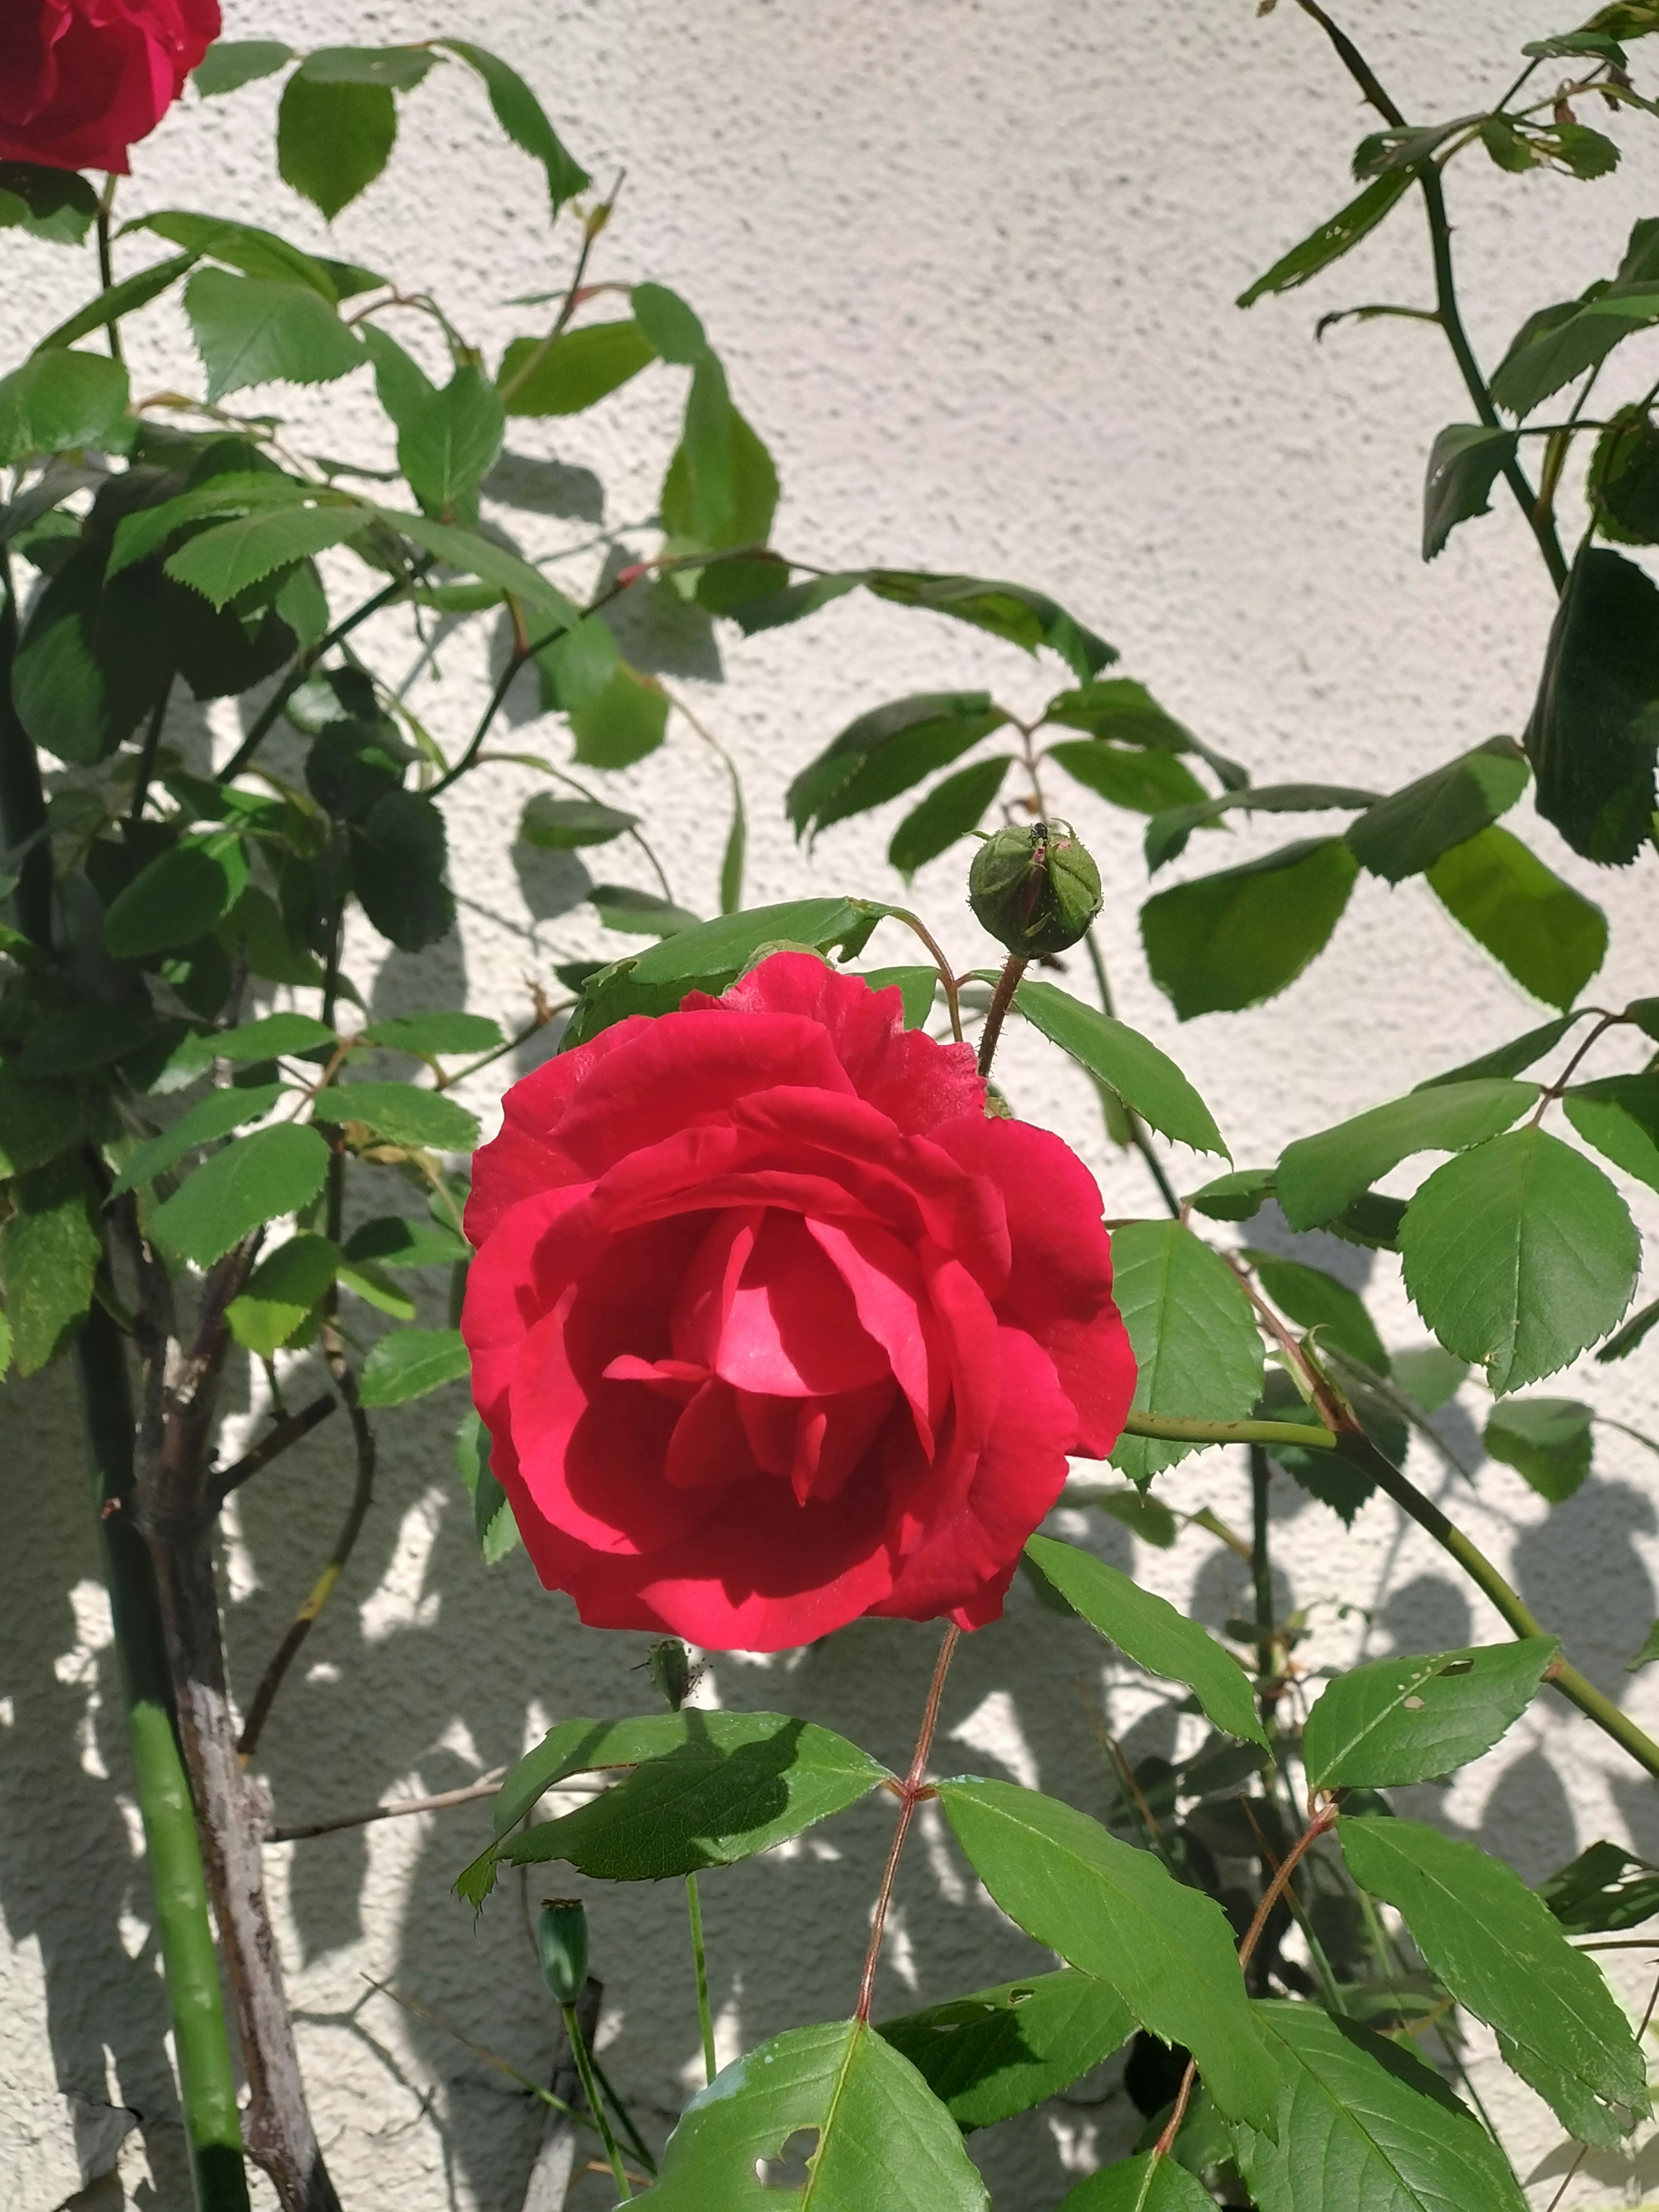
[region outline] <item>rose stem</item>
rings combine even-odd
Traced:
[[[696,1871],[686,1875],[687,1905],[696,1975],[697,1996],[706,2081],[712,2084],[718,2069],[709,2001],[702,1912]]]
[[[561,2007],[567,2033],[587,2104],[598,2125],[617,2187],[623,2200],[631,2201],[633,2194],[620,2152],[593,2072],[592,2066],[574,2003],[565,2002]]]
[[[885,1921],[893,1893],[898,1864],[917,1802],[930,1793],[923,1781],[939,1714],[945,1681],[960,1633],[954,1624],[947,1627],[934,1667],[927,1701],[909,1770],[903,1784],[897,1786],[901,1808],[873,1911],[870,1937],[854,2018],[860,2027],[868,2023]]]
[[[1026,957],[1012,953],[999,978],[984,1021],[978,1061],[978,1072],[981,1078],[988,1076],[1005,1017],[1028,964]]]

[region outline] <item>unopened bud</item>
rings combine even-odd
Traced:
[[[1067,823],[1039,822],[1028,827],[1008,826],[983,842],[970,869],[969,904],[983,927],[1012,953],[1030,958],[1059,953],[1080,940],[1102,908],[1102,885],[1096,863]]]
[[[538,1923],[538,1945],[543,1974],[550,1991],[562,2006],[575,2003],[586,1978],[589,1940],[584,1905],[578,1899],[548,1899],[542,1904]]]

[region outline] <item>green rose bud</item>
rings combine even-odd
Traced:
[[[1067,823],[1039,822],[1026,827],[1010,826],[994,834],[981,845],[970,869],[969,904],[983,927],[1013,954],[1031,958],[1060,952],[1080,940],[1103,904],[1101,879],[1096,864]]]
[[[580,1900],[550,1899],[543,1902],[538,1921],[538,1945],[543,1974],[550,1991],[562,2006],[575,2003],[587,1976],[588,1937],[585,1908]]]

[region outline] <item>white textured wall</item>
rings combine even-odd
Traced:
[[[701,310],[784,475],[779,542],[810,558],[975,568],[1045,586],[1108,635],[1172,709],[1258,773],[1393,785],[1524,717],[1550,600],[1525,534],[1506,505],[1425,571],[1415,555],[1421,459],[1435,428],[1468,410],[1432,334],[1398,322],[1310,338],[1316,313],[1358,300],[1428,296],[1415,217],[1292,301],[1235,313],[1243,284],[1338,204],[1360,114],[1328,52],[1295,9],[1258,21],[1246,0],[1182,10],[1140,0],[489,0],[464,21],[404,0],[228,0],[227,31],[316,44],[464,30],[519,63],[596,175],[629,173],[603,274],[671,282]],[[97,2208],[185,2203],[155,1956],[70,1392],[56,1375],[6,1393],[0,1615],[0,2209],[46,2212],[111,2164],[114,2104],[144,2113]],[[552,2039],[517,1898],[505,1889],[475,1933],[447,1885],[488,1828],[479,1807],[283,1848],[271,1865],[321,2133],[350,2212],[518,2211],[538,2119],[512,2084],[368,1989],[389,1978],[537,2073]],[[458,1405],[433,1401],[385,1420],[385,1475],[370,1528],[264,1739],[280,1819],[294,1823],[462,1784],[566,1713],[640,1709],[644,1638],[583,1634],[516,1557],[488,1577],[477,1565],[447,1446]],[[1106,927],[1123,1012],[1178,1053],[1247,1163],[1540,1018],[1415,884],[1360,883],[1333,952],[1272,1006],[1177,1030],[1139,961],[1136,825],[1079,804],[1113,888]],[[791,772],[854,714],[908,689],[982,682],[1026,710],[1057,685],[992,640],[861,600],[750,646],[684,623],[659,659],[743,760],[756,823],[751,896],[889,885],[867,827],[832,831],[810,863],[781,834],[778,800]],[[476,89],[453,76],[410,102],[390,175],[337,226],[334,246],[433,289],[491,348],[529,321],[501,302],[560,280],[538,222],[537,173],[497,141]],[[1489,1468],[1453,1504],[1594,1677],[1659,1722],[1659,1697],[1621,1669],[1654,1613],[1659,1535],[1653,1459],[1618,1436],[1598,1446],[1598,1479],[1553,1516],[1509,1469]],[[848,2005],[889,1815],[876,1803],[793,1850],[704,1884],[722,2039],[753,2039]],[[1077,1684],[1116,1679],[1097,1644],[1015,1592],[1006,1622],[966,1645],[946,1696],[945,1755],[1102,1806],[1106,1786]],[[1426,1543],[1374,1502],[1351,1534],[1292,1493],[1279,1526],[1288,1592],[1319,1609],[1312,1660],[1495,1637],[1498,1622]],[[1491,359],[1524,311],[1610,270],[1653,174],[1651,144],[1610,185],[1460,173],[1455,201],[1473,331]],[[1440,1802],[1443,1817],[1539,1874],[1601,1832],[1659,1851],[1653,1793],[1589,1726],[1545,1702]],[[520,1017],[524,975],[601,945],[549,877],[514,880],[501,834],[532,779],[497,768],[462,790],[452,821],[465,926],[434,966],[476,1007]],[[697,2069],[678,1886],[593,1894],[594,1940],[621,2080],[653,2118],[666,2118]],[[331,1542],[348,1482],[343,1437],[329,1427],[246,1492],[226,1543],[232,1658],[245,1694]],[[908,1746],[933,1642],[929,1632],[875,1622],[792,1658],[719,1661],[704,1694],[732,1705],[793,1705],[895,1759]],[[1349,18],[1411,113],[1447,112],[1495,83],[1520,40],[1563,27],[1546,0],[1354,0]],[[1032,1948],[976,1898],[951,1847],[925,1823],[904,1867],[880,2001],[890,2010],[1023,1971]],[[227,205],[320,246],[322,226],[270,175],[270,86],[181,117],[139,159],[132,204]],[[596,473],[612,524],[649,513],[678,394],[661,372],[586,421],[514,427],[514,452]],[[1128,2130],[1121,2097],[1005,2127],[976,2144],[1007,2212],[1039,2212]],[[721,786],[693,738],[628,779],[695,904],[710,903]],[[1148,1209],[1139,1165],[1105,1157],[1085,1085],[1014,1035],[1003,1074],[1020,1109],[1071,1135],[1099,1170],[1111,1214]],[[1540,849],[1614,915],[1606,1002],[1654,988],[1653,868],[1598,878],[1528,823]],[[74,257],[1,239],[9,353],[92,289]],[[1138,1566],[1218,1626],[1242,1595],[1229,1554],[1195,1534]],[[1551,2117],[1492,2063],[1477,2071],[1541,2206],[1563,2165]],[[1659,2184],[1659,2155],[1591,2161],[1570,2203],[1637,2203]],[[1246,1516],[1238,1472],[1213,1453],[1165,1481],[1176,1502]],[[485,671],[459,650],[422,708],[453,743]],[[1594,1385],[1626,1420],[1659,1427],[1651,1352]],[[956,860],[926,872],[917,897],[966,956]],[[365,416],[350,386],[295,411],[361,451]],[[434,986],[394,957],[374,990],[386,1009],[431,1002]],[[536,548],[591,536],[592,521],[501,515]],[[1395,1346],[1422,1336],[1382,1261],[1373,1279]],[[155,317],[139,374],[173,382],[179,328]],[[1189,854],[1194,870],[1279,842],[1272,823]],[[1146,1698],[1113,1688],[1113,1725],[1132,1732]],[[568,477],[570,505],[592,517],[599,484]],[[1365,1255],[1333,1246],[1329,1264],[1361,1279]],[[1092,1537],[1127,1564],[1131,1540],[1111,1527]]]

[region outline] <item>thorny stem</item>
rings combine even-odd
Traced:
[[[981,1078],[988,1077],[1006,1016],[1029,963],[1027,957],[1011,952],[1000,976],[985,1017],[978,1057],[978,1072]]]
[[[872,1917],[872,1925],[854,2019],[861,2027],[868,2024],[887,1913],[890,1905],[898,1865],[917,1803],[927,1793],[924,1780],[948,1670],[961,1632],[954,1624],[947,1626],[933,1669],[929,1692],[908,1773],[898,1790],[900,1811]]]
[[[696,1991],[706,2082],[713,2083],[718,2067],[710,2007],[702,1918],[696,1874],[693,1870],[685,1876],[688,1914],[696,1978]]]
[[[592,2064],[574,2003],[565,2003],[561,2006],[568,2040],[586,2100],[600,2133],[617,2188],[623,2200],[631,2200],[633,2194],[619,2148],[594,2076]]]

